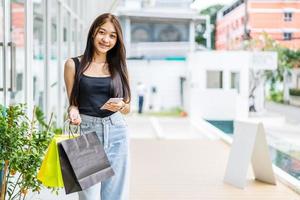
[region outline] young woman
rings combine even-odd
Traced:
[[[103,145],[115,174],[110,178],[79,193],[79,200],[98,200],[101,194],[101,200],[128,200],[128,140],[127,127],[122,115],[130,112],[130,104],[131,94],[129,85],[125,51],[121,27],[117,18],[108,12],[97,17],[91,26],[88,34],[86,47],[83,55],[73,58],[68,59],[65,64],[64,77],[70,104],[68,111],[70,121],[74,124],[80,125],[83,133],[96,132],[100,140]],[[111,97],[119,97],[124,99],[122,101],[110,103],[106,103]],[[105,104],[105,109],[100,108]]]

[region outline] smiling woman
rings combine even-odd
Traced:
[[[115,31],[114,25],[112,23],[108,22],[107,22],[100,27],[99,27],[93,36],[94,38],[94,46],[96,47],[95,52],[96,53],[99,55],[104,54],[109,50],[116,44],[117,38],[117,34]]]
[[[70,105],[68,111],[70,122],[80,126],[84,133],[96,132],[100,141],[103,145],[115,174],[113,177],[91,187],[79,193],[79,200],[96,200],[100,195],[102,200],[120,199],[124,200],[128,199],[128,140],[127,127],[121,114],[127,114],[130,109],[129,105],[131,97],[126,61],[125,48],[123,42],[123,36],[120,24],[116,16],[109,13],[105,13],[96,18],[89,30],[86,47],[83,55],[73,58],[68,59],[65,64],[65,82]],[[117,98],[121,101],[107,101],[112,98]]]

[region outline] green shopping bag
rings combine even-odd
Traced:
[[[37,177],[42,183],[44,186],[51,187],[64,187],[62,176],[60,163],[58,149],[58,143],[64,140],[76,137],[77,135],[71,135],[73,136],[67,135],[55,135],[51,141],[43,161]]]

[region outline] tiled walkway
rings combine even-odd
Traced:
[[[276,186],[265,184],[254,180],[249,170],[249,174],[247,187],[243,190],[227,185],[223,181],[229,150],[228,146],[222,142],[217,140],[213,141],[204,139],[182,140],[142,140],[134,139],[131,144],[132,159],[133,161],[132,167],[131,196],[130,200],[296,200],[300,199],[298,195],[280,183]]]

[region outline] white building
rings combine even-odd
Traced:
[[[195,44],[195,35],[196,31],[203,26],[207,26],[206,31],[210,33],[210,22],[208,16],[200,16],[197,11],[190,9],[191,0],[175,0],[171,1],[163,0],[152,1],[132,0],[126,0],[120,5],[118,11],[119,16],[122,21],[128,57],[131,58],[154,58],[177,57],[185,57],[189,51],[193,51],[198,48],[203,48]],[[207,47],[210,48],[210,34],[207,34]]]
[[[187,83],[185,87],[187,92],[187,99],[185,103],[185,107],[193,120],[199,119],[214,120],[234,120],[248,117],[250,86],[252,80],[251,73],[263,72],[265,70],[273,70],[277,68],[277,54],[273,52],[257,52],[235,51],[203,51],[199,52],[191,53],[187,59],[189,68],[188,70]],[[258,77],[263,80],[257,82],[256,88],[254,92],[255,100],[255,107],[258,112],[264,110],[265,90],[263,77]]]
[[[156,110],[167,109],[182,106],[183,96],[182,87],[187,68],[186,58],[189,52],[193,52],[198,49],[206,49],[206,47],[198,45],[195,41],[196,31],[203,26],[206,27],[206,32],[210,34],[210,22],[208,16],[200,16],[197,11],[190,9],[191,0],[158,0],[154,1],[136,0],[124,0],[119,6],[117,13],[122,22],[128,61],[132,91],[132,96],[137,97],[135,88],[138,82],[142,82],[146,85],[147,93],[145,100],[145,109],[150,107]],[[132,98],[133,109],[137,105],[136,98]],[[210,48],[210,36],[207,39],[207,48]]]

